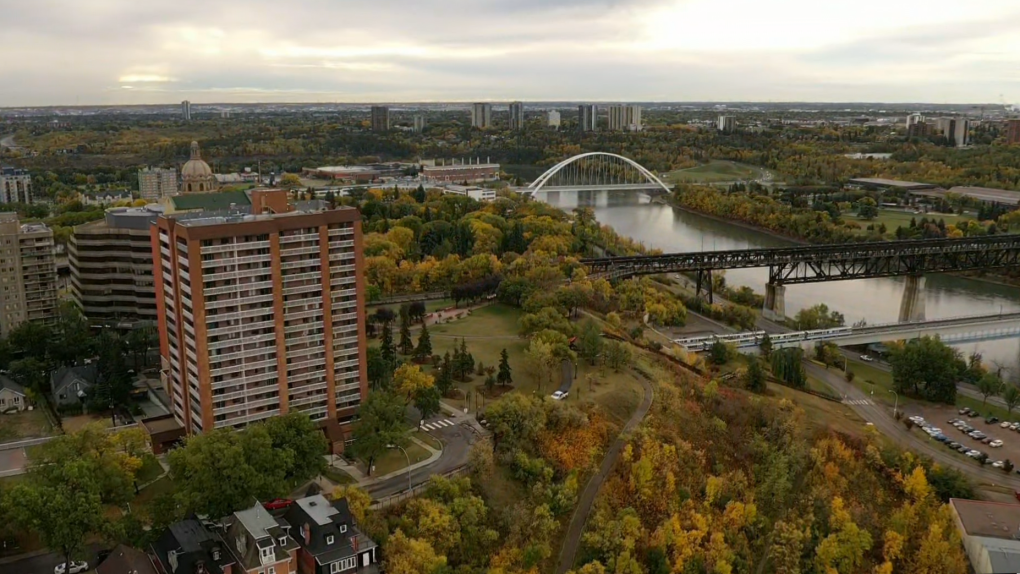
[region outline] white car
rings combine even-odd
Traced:
[[[875,360],[871,357],[872,356],[867,355],[861,355],[860,358],[861,360],[867,362],[871,362]]]
[[[1009,430],[1016,431],[1019,427],[1020,429],[1020,422],[1014,422],[1010,424],[1009,429]]]
[[[999,426],[1002,428],[1008,428],[1010,427],[1012,423],[1008,421],[1003,421]]]
[[[907,419],[918,425],[923,425],[924,421],[923,417],[915,415],[916,416],[912,416]]]
[[[973,458],[976,458],[981,455],[981,452],[976,450],[971,450],[966,453],[966,456]]]
[[[77,562],[73,560],[70,564],[70,569],[66,568],[66,563],[62,563],[54,567],[54,574],[79,574],[88,571],[88,564],[84,561]]]
[[[554,400],[563,400],[569,395],[569,391],[561,391],[557,390],[550,396]]]
[[[990,442],[989,445],[990,446],[994,448],[996,448],[1000,447],[1004,444],[1002,440],[997,439]]]
[[[1004,462],[1000,460],[1001,461],[997,461],[993,462],[991,466],[995,468],[999,468],[1000,469],[1004,467]]]

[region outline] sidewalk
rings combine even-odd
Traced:
[[[349,464],[342,458],[336,458],[326,455],[327,463],[331,466],[348,474],[354,479],[359,487],[364,488],[376,483],[411,472],[419,468],[425,467],[437,461],[442,454],[442,450],[437,450],[430,445],[414,437],[410,437],[410,440],[430,453],[429,458],[385,475],[368,476],[355,465]]]

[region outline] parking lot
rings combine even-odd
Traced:
[[[929,424],[940,429],[949,440],[987,454],[989,463],[1000,460],[1010,460],[1016,467],[1020,467],[1020,432],[1000,427],[1001,421],[991,424],[986,423],[983,416],[972,417],[959,414],[957,407],[922,407],[911,406],[904,409],[906,416],[921,416]],[[983,433],[994,440],[1002,440],[1002,446],[996,448],[984,443],[980,440],[971,437],[966,433],[954,427],[949,421],[957,419],[961,420],[974,429]],[[962,460],[967,460],[965,453],[953,453]],[[1020,422],[1020,414],[1016,414],[1011,422]],[[924,431],[920,427],[911,431],[924,435]],[[952,451],[949,446],[940,446],[948,452]],[[931,438],[934,443],[936,438]]]

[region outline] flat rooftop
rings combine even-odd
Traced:
[[[933,184],[881,178],[852,178],[848,182],[857,184],[897,188],[904,189],[925,189],[938,187]]]
[[[314,171],[329,173],[364,173],[378,171],[376,168],[365,166],[324,166],[315,168]]]
[[[181,425],[170,415],[165,415],[163,416],[148,419],[144,419],[140,422],[146,430],[151,434],[154,434],[166,432],[182,429]]]
[[[1013,541],[1015,535],[1020,534],[1020,504],[982,501],[952,498],[950,502],[956,512],[967,535],[1002,539]]]

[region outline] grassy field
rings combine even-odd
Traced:
[[[946,224],[954,224],[961,221],[973,220],[972,216],[966,214],[962,216],[958,215],[933,213],[927,214],[915,214],[911,212],[901,210],[883,209],[879,209],[879,214],[874,220],[868,220],[860,219],[853,214],[843,215],[849,221],[854,221],[861,225],[863,234],[865,228],[870,224],[877,226],[884,223],[889,233],[893,233],[897,227],[908,227],[912,218],[918,221],[923,217],[937,221],[942,218]]]
[[[687,169],[674,171],[666,174],[666,181],[674,183],[684,182],[691,183],[708,183],[758,179],[762,177],[762,170],[756,167],[731,161],[713,160],[706,164]]]
[[[63,417],[61,422],[65,433],[69,434],[79,431],[89,424],[99,423],[102,428],[108,428],[112,426],[112,422],[110,417],[105,415],[98,415],[84,414],[67,417]]]
[[[331,466],[324,471],[323,475],[328,479],[338,485],[353,484],[356,482],[353,477],[341,470]]]
[[[31,411],[24,411],[19,413],[0,415],[0,441],[12,441],[23,438],[48,436],[52,435],[52,428],[44,412],[38,408]]]
[[[407,456],[399,449],[394,449],[388,450],[385,454],[375,461],[375,470],[372,475],[378,476],[382,476],[399,470],[406,469],[408,458],[412,465],[428,458],[432,455],[426,449],[412,442],[405,448]]]
[[[778,398],[789,400],[804,410],[806,416],[810,423],[819,428],[830,428],[854,436],[862,436],[866,427],[866,421],[859,417],[850,406],[827,400],[777,384],[769,384],[769,391]]]

